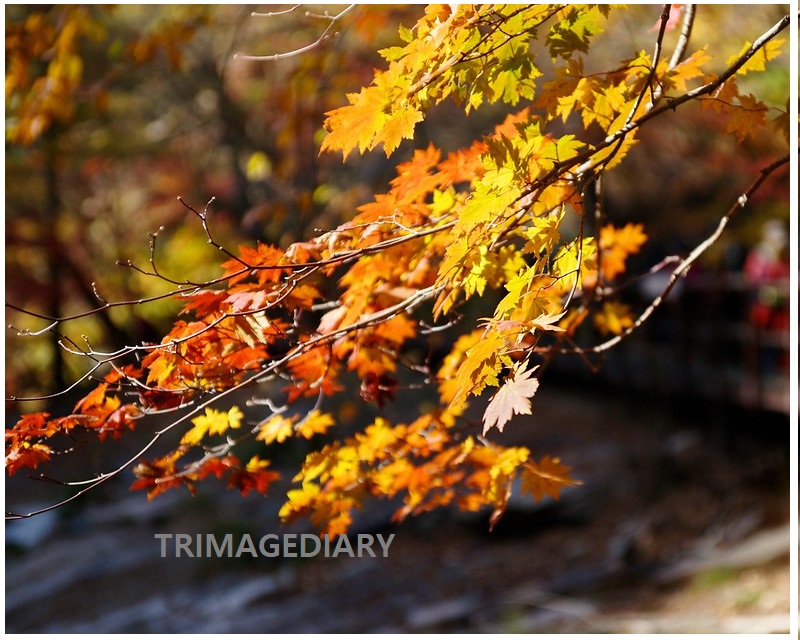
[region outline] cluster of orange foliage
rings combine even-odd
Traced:
[[[68,417],[28,414],[6,433],[8,473],[50,460],[52,437],[86,430],[117,438],[153,413],[171,412],[176,419],[162,431],[185,430],[177,447],[152,461],[138,460],[134,486],[153,496],[176,485],[190,488],[212,474],[243,492],[266,492],[279,476],[262,453],[241,460],[234,452],[246,439],[278,446],[291,439],[325,440],[336,420],[323,410],[326,399],[343,391],[347,375],[359,378],[362,397],[381,406],[396,395],[406,352],[425,336],[428,323],[457,324],[462,332],[436,369],[424,358],[410,364],[426,385],[438,389],[438,404],[407,423],[393,424],[380,417],[357,433],[313,448],[299,468],[280,514],[287,522],[304,515],[330,534],[346,532],[354,511],[372,497],[402,497],[397,519],[452,503],[465,510],[490,509],[494,523],[505,509],[514,479],[538,501],[576,483],[568,467],[549,455],[536,460],[527,448],[503,446],[489,441],[490,429],[502,430],[515,415],[531,413],[541,363],[576,345],[576,330],[589,319],[601,333],[624,337],[639,321],[615,296],[631,255],[639,252],[647,237],[641,225],[605,225],[584,207],[587,189],[624,161],[642,125],[693,100],[719,113],[722,129],[743,138],[767,124],[768,106],[738,89],[737,76],[760,70],[780,52],[776,36],[789,21],[783,20],[729,61],[722,74],[705,71],[713,56],[703,48],[688,56],[682,38],[671,60],[662,55],[666,30],[680,25],[666,10],[659,24],[654,55],[639,51],[607,72],[584,71],[592,44],[615,8],[577,5],[429,6],[414,27],[399,29],[403,44],[381,52],[386,62],[370,86],[347,96],[349,104],[329,113],[322,151],[363,152],[382,146],[388,158],[437,104],[451,98],[468,112],[502,103],[507,113],[494,131],[465,148],[446,153],[431,145],[415,150],[409,160],[400,163],[390,187],[338,228],[284,248],[262,244],[230,253],[215,281],[183,287],[175,294],[184,302],[181,317],[159,344],[139,345],[102,360],[110,370]],[[280,382],[282,401],[265,401],[266,414],[250,422],[239,407],[211,408],[236,391],[269,381]],[[492,387],[481,430],[468,429],[462,421],[468,406]],[[486,298],[493,306],[476,325],[460,327],[462,310],[474,298]],[[553,77],[538,87],[537,55],[549,54]],[[565,233],[565,219],[577,220],[578,233]],[[208,216],[193,209],[205,226]]]

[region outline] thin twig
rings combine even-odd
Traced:
[[[299,55],[309,51],[315,48],[330,37],[329,33],[338,21],[358,5],[352,4],[334,16],[316,14],[310,12],[306,12],[306,17],[321,18],[326,19],[330,21],[328,25],[318,39],[310,44],[288,52],[269,55],[252,55],[237,53],[233,55],[234,59],[238,59],[256,61],[275,61]],[[287,11],[262,14],[252,14],[265,17],[272,17],[276,15],[281,15],[295,10],[299,5],[298,5]]]
[[[690,39],[696,13],[696,5],[692,4],[685,4],[683,8],[684,13],[680,36],[678,42],[671,58],[668,64],[668,69],[673,69],[682,61]]]
[[[282,367],[302,353],[321,344],[328,344],[338,337],[378,324],[399,313],[410,312],[425,301],[434,297],[441,291],[442,287],[431,286],[416,292],[400,303],[363,317],[349,326],[338,328],[326,334],[314,336],[307,341],[296,346],[281,358],[275,360],[263,370],[237,384],[219,392],[207,400],[196,405],[189,411],[155,433],[153,437],[131,457],[115,469],[88,480],[63,483],[68,486],[86,485],[74,494],[54,504],[24,514],[6,513],[6,519],[10,520],[27,518],[59,508],[77,499],[89,491],[119,474],[142,458],[164,435],[222,399],[249,386],[256,384]]]
[[[646,321],[664,301],[680,279],[684,277],[691,267],[703,253],[717,241],[731,220],[740,209],[744,208],[751,197],[771,174],[782,166],[789,163],[789,155],[779,159],[762,169],[759,176],[737,200],[720,220],[714,231],[702,242],[698,245],[672,270],[667,284],[664,289],[639,316],[634,323],[620,334],[604,342],[592,347],[561,351],[563,353],[600,353],[608,350],[630,335]]]

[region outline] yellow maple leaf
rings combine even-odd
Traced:
[[[725,132],[734,134],[740,144],[749,136],[755,136],[760,128],[766,124],[767,120],[766,116],[768,110],[765,104],[757,100],[751,94],[739,95],[739,104],[731,106],[725,109],[729,118],[725,124]]]
[[[620,164],[627,155],[629,151],[638,141],[635,136],[635,132],[629,132],[619,141],[603,146],[595,153],[591,157],[591,162],[594,167],[603,167],[607,170],[613,169]]]
[[[176,368],[173,355],[165,353],[160,353],[157,357],[153,358],[148,364],[148,373],[147,384],[153,384],[159,387],[167,387],[167,384]]]
[[[484,493],[485,500],[494,507],[489,521],[490,529],[495,526],[504,512],[511,494],[512,483],[520,466],[524,464],[530,455],[529,449],[522,447],[512,447],[502,451],[488,471],[489,481]]]
[[[378,468],[370,477],[370,484],[382,494],[388,497],[393,497],[408,484],[408,480],[414,469],[413,465],[405,458],[398,458]]]
[[[443,403],[450,404],[459,392],[460,386],[456,378],[456,374],[461,364],[466,357],[466,352],[480,341],[484,331],[477,329],[469,333],[462,335],[457,339],[450,352],[445,358],[442,365],[437,373],[437,379],[440,381],[439,386],[439,394]]]
[[[207,435],[222,435],[230,428],[240,428],[243,415],[240,409],[234,406],[228,412],[224,412],[209,408],[207,408],[205,414],[197,417],[192,420],[194,426],[185,433],[181,440],[181,444],[193,445],[197,444]]]
[[[255,455],[248,462],[245,468],[247,472],[254,473],[261,471],[271,465],[269,460],[261,460],[259,456]]]
[[[606,335],[611,334],[618,335],[622,334],[625,330],[633,326],[633,319],[629,305],[614,301],[608,301],[603,304],[602,309],[594,317],[594,324],[602,334]]]
[[[287,491],[287,500],[279,511],[279,517],[286,522],[290,522],[299,516],[311,509],[320,496],[321,490],[318,484],[309,482],[310,483],[304,483],[300,489],[295,489]]]
[[[311,439],[316,434],[322,434],[326,433],[329,427],[335,424],[333,417],[327,413],[323,413],[315,409],[296,425],[296,430],[298,434],[307,439]]]
[[[783,39],[777,39],[768,42],[751,56],[737,71],[737,75],[745,75],[750,71],[764,71],[766,67],[766,63],[780,55],[781,51],[781,45],[786,41]],[[731,56],[726,63],[730,65],[747,52],[753,44],[747,41],[738,54]]]
[[[357,449],[359,459],[368,462],[384,458],[387,452],[397,441],[397,432],[392,427],[390,423],[381,417],[375,419],[374,423],[366,428],[363,434],[359,434],[356,438],[358,442]]]
[[[384,123],[380,134],[383,139],[385,153],[388,158],[391,154],[399,145],[402,139],[413,139],[414,130],[416,124],[424,119],[423,113],[413,107],[408,107],[390,114]]]
[[[487,385],[498,386],[498,375],[503,365],[503,351],[505,347],[505,338],[495,331],[486,331],[479,342],[470,348],[466,353],[466,358],[459,367],[456,378],[458,386],[458,390],[451,403],[451,407],[459,408],[470,393],[479,395]]]
[[[552,269],[552,273],[559,278],[562,289],[568,291],[575,285],[576,279],[590,277],[597,268],[594,237],[583,238],[580,244],[576,241],[561,248],[554,258]]]
[[[342,151],[344,160],[352,150],[358,147],[361,153],[373,147],[376,132],[380,130],[387,118],[382,108],[384,101],[376,92],[375,87],[363,88],[359,94],[348,94],[347,97],[351,104],[328,112],[325,127],[330,133],[322,140],[321,151]]]
[[[286,418],[282,415],[276,414],[260,425],[256,437],[257,440],[262,440],[268,445],[274,442],[282,443],[294,434],[294,425],[291,419]]]

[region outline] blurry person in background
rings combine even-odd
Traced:
[[[789,280],[790,272],[788,232],[784,223],[778,220],[770,220],[763,225],[761,239],[748,253],[743,267],[745,280],[752,288],[749,320],[760,336],[762,351],[761,365],[764,369],[763,373],[774,374],[778,365],[782,371],[788,364],[788,350],[778,347],[777,352],[774,346],[783,344],[781,333],[789,334]]]
[[[744,266],[744,273],[746,280],[754,289],[754,298],[750,313],[750,320],[758,329],[779,330],[788,330],[789,324],[788,303],[788,283],[790,268],[788,250],[788,235],[785,225],[776,219],[765,223],[762,228],[762,238],[748,253]]]

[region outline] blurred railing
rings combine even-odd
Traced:
[[[648,321],[620,345],[606,353],[605,361],[597,374],[603,382],[614,387],[666,398],[683,398],[716,402],[758,410],[785,413],[789,412],[789,328],[788,303],[790,287],[788,279],[770,282],[767,290],[750,282],[739,272],[691,273],[674,288],[667,299]],[[657,274],[646,279],[628,301],[632,307],[640,309],[665,289],[666,277]],[[773,302],[770,324],[762,326],[753,321],[753,305],[766,297]],[[571,375],[581,372],[589,376],[586,366],[577,361],[557,366],[557,371]]]
[[[698,274],[687,279],[683,299],[679,304],[681,311],[691,317],[698,305],[706,305],[704,318],[709,327],[705,332],[700,325],[693,330],[703,339],[694,343],[700,357],[710,357],[721,366],[720,373],[726,376],[726,394],[722,399],[747,407],[789,413],[789,306],[790,284],[788,278],[755,285],[738,271],[721,274]]]

